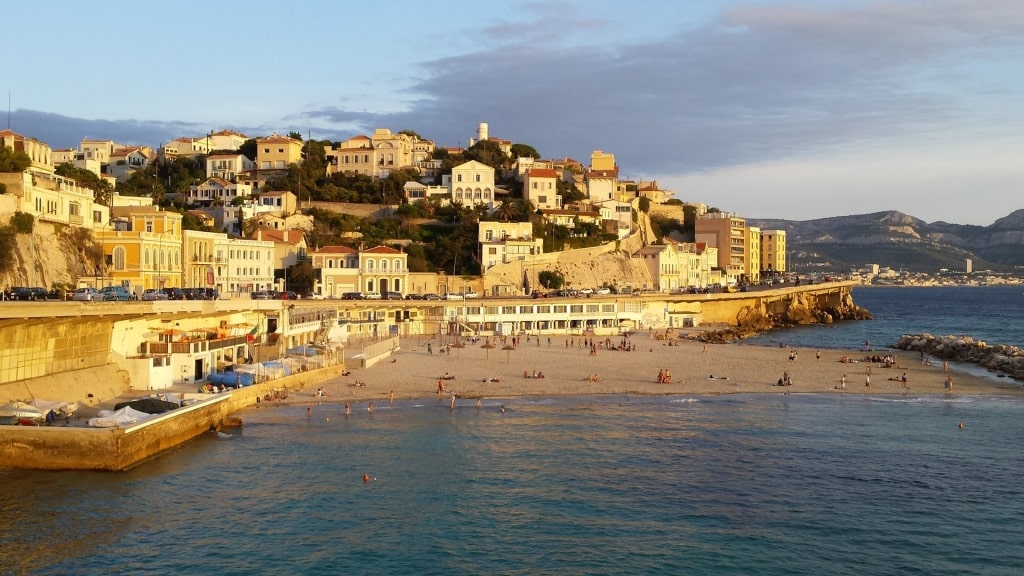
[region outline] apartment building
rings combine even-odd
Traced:
[[[745,219],[729,213],[719,212],[710,212],[698,218],[695,222],[695,240],[699,243],[704,243],[718,249],[717,268],[721,269],[724,280],[730,284],[735,284],[745,281],[747,270],[746,260],[748,251],[747,246],[749,242]]]

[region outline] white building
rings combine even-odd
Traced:
[[[462,164],[453,168],[449,184],[452,202],[468,206],[484,205],[489,210],[493,210],[495,205],[495,175],[492,167],[474,160]]]

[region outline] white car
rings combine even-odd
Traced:
[[[72,301],[100,301],[104,300],[104,295],[94,288],[88,287],[83,287],[75,290],[72,296]]]
[[[382,295],[378,292],[371,292],[369,293],[363,294],[363,299],[370,300],[380,300]]]
[[[454,293],[446,293],[444,299],[451,301],[461,301],[466,300],[462,294]]]
[[[579,293],[582,295],[590,295],[594,293],[594,290],[591,288],[582,288]]]
[[[611,292],[610,288],[604,287],[599,289],[596,292],[596,294],[601,295],[609,295]]]
[[[472,299],[479,298],[479,294],[473,290],[468,291],[464,293],[464,298],[468,299]]]
[[[167,294],[157,289],[151,289],[145,289],[140,300],[147,301],[168,300],[169,298]]]

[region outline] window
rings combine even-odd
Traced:
[[[456,181],[458,182],[462,182],[462,174],[458,174],[456,177]]]
[[[121,246],[116,246],[112,252],[114,269],[117,271],[124,271],[126,267],[126,257],[125,248]]]
[[[401,260],[397,259],[395,259],[393,265],[393,270],[396,272],[401,272],[402,268],[402,264]],[[397,288],[396,291],[398,291]]]
[[[477,182],[481,182],[482,177],[480,174],[476,174],[475,177],[475,181]]]

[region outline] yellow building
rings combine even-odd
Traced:
[[[748,227],[748,239],[746,259],[746,282],[751,283],[759,283],[762,267],[762,255],[761,240],[762,234],[760,229],[756,227]]]
[[[111,208],[112,226],[94,230],[104,255],[104,267],[99,285],[121,285],[136,293],[148,288],[182,287],[182,214],[164,211],[154,206],[133,207]]]
[[[785,230],[763,230],[761,234],[762,269],[766,275],[771,275],[787,272],[787,234]]]
[[[284,136],[271,135],[271,136],[257,139],[257,166],[259,170],[284,170],[291,164],[299,164],[302,160],[302,141]]]

